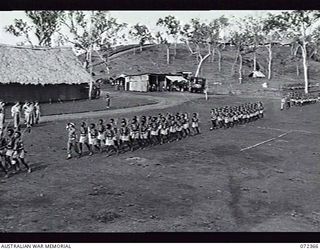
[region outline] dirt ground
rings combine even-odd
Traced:
[[[21,173],[6,179],[0,176],[0,232],[102,232],[203,231],[216,232],[225,231],[319,231],[320,227],[319,174],[320,130],[319,104],[309,105],[301,108],[295,107],[286,111],[279,111],[279,100],[262,99],[265,105],[266,114],[265,118],[246,125],[224,130],[209,131],[209,109],[216,106],[237,104],[257,100],[250,98],[220,96],[212,97],[208,100],[187,98],[188,102],[161,110],[157,109],[122,114],[117,117],[131,117],[136,114],[155,114],[168,111],[177,112],[199,112],[202,134],[169,144],[156,146],[143,150],[107,157],[102,153],[77,159],[65,160],[66,140],[65,121],[47,122],[35,128],[25,139],[28,159],[34,170],[32,174]],[[269,142],[244,151],[240,150],[278,136],[285,135]]]
[[[105,91],[103,91],[99,99],[88,100],[66,101],[62,103],[40,103],[41,111],[41,115],[52,115],[67,114],[80,113],[90,111],[94,112],[95,111],[101,111],[106,109]],[[136,107],[146,105],[154,104],[157,102],[146,98],[142,96],[134,95],[134,93],[128,96],[128,92],[124,92],[114,91],[110,90],[112,91],[108,91],[110,95],[111,101],[109,110],[112,110],[121,108]],[[11,114],[10,113],[11,106],[6,107],[6,117],[10,118]]]

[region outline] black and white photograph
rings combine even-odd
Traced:
[[[320,232],[320,169],[320,11],[314,10],[130,10],[9,10],[0,12],[0,233],[61,233],[80,232],[105,233],[184,232]]]

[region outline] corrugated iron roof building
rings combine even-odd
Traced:
[[[81,63],[70,48],[64,47],[54,48],[15,46],[0,44],[0,99],[9,102],[31,100],[37,100],[41,102],[63,100],[83,99],[88,97],[88,88],[92,78],[88,72],[82,67]]]

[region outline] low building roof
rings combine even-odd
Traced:
[[[55,84],[75,84],[88,83],[94,80],[84,68],[70,47],[58,47],[54,48],[42,47],[37,47],[15,46],[0,44],[0,83],[5,84],[14,83],[40,85]]]

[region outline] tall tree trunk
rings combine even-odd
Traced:
[[[92,61],[92,46],[91,44],[89,55],[90,75],[92,77],[93,68]],[[91,101],[92,97],[93,83],[93,82],[92,80],[89,85],[89,98]]]
[[[203,63],[210,55],[212,53],[208,53],[207,55],[203,57],[201,56],[199,56],[200,60],[199,65],[198,63],[197,69],[195,73],[195,77],[198,77]]]
[[[219,49],[217,49],[218,55],[218,71],[221,72],[221,60],[222,58],[221,53]]]
[[[215,62],[214,61],[215,53],[215,49],[214,46],[212,50],[211,63]]]
[[[296,74],[298,78],[300,75],[299,66],[299,62],[297,59],[296,64]]]
[[[135,56],[136,52],[136,47],[134,47],[133,49],[133,53]]]
[[[254,48],[253,57],[253,71],[257,71],[256,55],[256,51]]]
[[[273,60],[272,51],[272,45],[271,43],[267,46],[269,54],[268,67],[268,80],[270,80],[272,76],[272,58]]]
[[[166,46],[166,51],[167,57],[166,58],[167,64],[170,64],[170,54],[169,45]]]
[[[235,69],[234,69],[238,59],[240,52],[238,48],[234,62],[232,66],[231,72],[231,76],[234,76],[235,72]]]
[[[140,46],[140,52],[142,52],[143,48],[142,43]]]
[[[242,60],[242,56],[240,52],[239,54],[239,84],[242,84],[242,65],[243,67],[242,63],[243,64]]]
[[[305,90],[304,88],[306,95],[308,92],[308,84],[309,86],[308,79],[308,70],[307,53],[306,43],[304,40],[303,42],[302,54],[303,60],[304,77],[305,86]]]
[[[175,41],[174,46],[174,60],[176,58],[177,52],[177,41]]]

